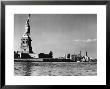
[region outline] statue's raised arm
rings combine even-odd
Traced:
[[[29,25],[30,17],[30,13],[29,15],[25,25],[25,31],[24,35],[25,35],[29,36],[30,34],[30,23]]]

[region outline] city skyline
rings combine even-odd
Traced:
[[[95,58],[97,58],[97,15],[95,14],[31,14],[30,21],[30,27],[31,25],[30,33],[32,40],[32,48],[33,52],[38,54],[41,53],[48,53],[51,51],[53,52],[53,56],[56,57],[61,57],[68,53],[72,54],[77,53],[75,54],[79,54],[80,51],[82,51],[82,55],[85,55],[86,50],[88,52],[88,56]],[[15,14],[14,17],[14,50],[16,51],[18,50],[19,52],[20,48],[21,38],[25,31],[25,23],[28,17],[28,14]]]

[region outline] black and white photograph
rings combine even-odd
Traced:
[[[29,14],[14,14],[14,56],[14,68],[14,76],[97,76],[97,63],[99,59],[97,59],[97,14],[33,14],[27,13]]]

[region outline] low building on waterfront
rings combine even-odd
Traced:
[[[53,58],[53,52],[51,50],[49,54],[42,53],[38,54],[38,57],[41,58]]]
[[[15,50],[14,53],[14,59],[17,58],[15,59],[20,58],[20,53],[19,55],[17,50],[17,53]]]

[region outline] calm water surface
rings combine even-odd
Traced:
[[[97,74],[97,63],[82,63],[66,62],[14,62],[14,75],[17,76],[96,76]]]

